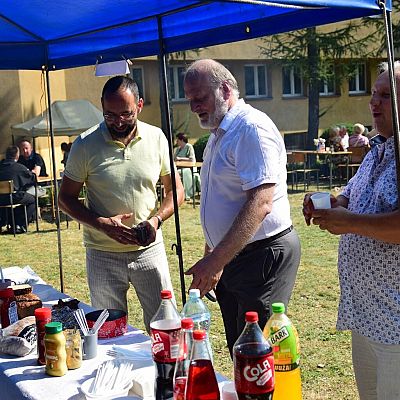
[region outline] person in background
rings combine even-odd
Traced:
[[[329,128],[329,147],[334,151],[343,151],[341,144],[340,145],[341,138],[339,134],[339,127],[335,126],[333,126]]]
[[[340,145],[342,149],[342,151],[347,151],[347,150],[349,146],[349,136],[347,130],[348,129],[344,126],[342,126],[339,130],[340,141]]]
[[[358,147],[369,146],[369,141],[367,137],[363,135],[365,130],[365,126],[359,123],[356,123],[353,128],[353,134],[350,136],[349,141],[349,147]]]
[[[68,159],[70,148],[71,147],[69,143],[64,142],[62,143],[61,144],[61,149],[63,153],[63,158],[61,162],[65,168]]]
[[[227,342],[230,351],[245,325],[245,313],[251,310],[259,313],[259,324],[263,328],[270,316],[272,303],[278,301],[288,304],[294,284],[300,259],[300,243],[291,221],[286,181],[286,150],[281,134],[268,116],[239,99],[239,92],[236,80],[224,66],[213,60],[198,60],[190,65],[184,77],[184,90],[192,111],[197,114],[201,127],[212,131],[204,153],[204,159],[201,171],[201,221],[206,241],[204,256],[185,273],[193,277],[190,288],[198,288],[203,296],[214,288],[223,317]]]
[[[165,289],[173,290],[161,229],[161,224],[173,214],[174,208],[168,142],[162,130],[137,119],[143,107],[143,99],[139,97],[138,85],[131,79],[124,76],[117,76],[108,80],[103,89],[101,98],[104,122],[83,133],[75,140],[70,152],[59,193],[59,205],[63,211],[84,225],[84,244],[86,248],[86,266],[92,305],[97,309],[110,308],[127,310],[127,292],[132,283],[143,309],[145,327],[149,331],[150,321],[160,305],[160,290]],[[164,185],[166,196],[159,209],[156,187],[159,178]],[[178,204],[184,201],[183,189],[179,174],[175,174]],[[84,205],[78,198],[84,183],[86,190],[86,200]]]
[[[338,266],[341,292],[338,313],[337,330],[351,330],[353,364],[360,400],[400,400],[400,353],[400,277],[399,270],[400,248],[400,216],[396,170],[395,143],[393,133],[389,74],[386,70],[379,74],[373,87],[370,102],[370,109],[375,127],[387,141],[374,146],[365,157],[357,172],[338,197],[331,197],[332,209],[314,210],[309,193],[304,197],[303,212],[307,225],[313,224],[335,235],[341,235],[338,254]],[[398,101],[400,105],[400,63],[396,62],[395,73]]]
[[[188,141],[187,136],[183,133],[178,133],[176,137],[176,141],[177,147],[174,154],[174,161],[189,161],[195,163],[196,161],[195,152],[193,146]],[[191,168],[181,168],[180,171],[182,179],[185,192],[185,199],[190,200],[193,195],[193,184],[192,173]],[[196,184],[196,180],[197,168],[193,166],[193,170]]]
[[[36,208],[35,201],[35,196],[26,192],[29,188],[34,187],[36,181],[34,173],[29,170],[23,165],[17,162],[19,157],[19,148],[16,146],[11,146],[6,149],[6,158],[0,162],[0,181],[4,181],[13,180],[14,187],[13,200],[13,204],[24,204],[27,208],[27,215],[28,223],[33,220]],[[16,207],[14,210],[16,229],[16,233],[25,233],[27,229],[25,217],[24,207]],[[12,234],[11,216],[6,217],[5,213],[10,210],[5,209],[1,209],[0,222],[3,227],[8,220],[8,232]],[[0,195],[0,205],[10,205],[10,199],[8,194]]]
[[[18,162],[26,167],[31,171],[38,177],[43,176],[47,177],[47,175],[45,163],[41,155],[33,151],[32,145],[29,140],[24,139],[19,142],[20,155],[18,161]]]

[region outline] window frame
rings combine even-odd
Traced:
[[[131,65],[130,68],[130,77],[138,84],[139,92],[139,96],[144,99],[145,104],[147,100],[146,97],[146,90],[144,74],[144,67],[140,65]],[[141,81],[139,85],[133,74],[133,70],[140,70],[141,77]],[[142,87],[140,87],[140,85],[141,83]]]
[[[355,71],[356,69],[356,72],[354,76],[349,78],[348,83],[349,95],[367,94],[367,66],[365,62],[361,62],[356,65]],[[364,89],[360,89],[360,66],[362,66],[364,70],[363,72],[364,74]],[[350,87],[350,83],[352,79],[355,79],[355,83],[356,89],[351,91]]]
[[[300,67],[292,66],[282,66],[282,96],[285,98],[289,98],[304,97],[304,82],[303,75],[302,71]],[[284,87],[285,89],[284,80],[285,75],[284,71],[286,69],[290,69],[290,93],[284,93]],[[299,73],[301,92],[296,94],[295,89],[295,72],[296,68],[299,72]]]
[[[266,64],[260,63],[252,63],[244,65],[244,73],[245,95],[245,99],[251,99],[264,98],[269,97],[269,89],[268,84],[269,86],[268,74],[269,70]],[[255,94],[247,94],[246,70],[247,68],[252,68],[254,89]],[[260,94],[259,75],[258,70],[261,66],[264,70],[265,82],[264,81],[265,93]]]
[[[173,102],[180,102],[187,101],[187,100],[184,94],[183,85],[183,75],[181,82],[182,86],[181,88],[183,93],[183,97],[179,97],[179,88],[180,90],[179,81],[179,68],[183,68],[183,72],[186,68],[184,64],[175,64],[173,65],[169,65],[168,68],[168,87],[170,94],[170,100]],[[172,90],[170,77],[170,73],[171,69],[173,71],[172,75],[173,83],[173,90]]]

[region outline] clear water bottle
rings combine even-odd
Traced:
[[[190,357],[193,345],[193,320],[190,318],[184,318],[181,322],[181,329],[179,348],[179,353],[178,358],[176,362],[173,380],[174,384],[174,400],[185,400],[185,393],[187,380],[189,369],[190,361]]]
[[[164,400],[173,398],[173,377],[176,361],[178,357],[179,347],[179,341],[181,329],[181,318],[172,301],[172,293],[168,290],[161,290],[161,303],[159,308],[150,323],[150,328],[152,348],[152,354],[156,369],[155,396],[156,400]]]
[[[186,390],[185,400],[220,400],[219,388],[215,373],[207,345],[207,335],[205,330],[196,330],[192,332],[194,341],[190,361],[189,371]]]
[[[210,338],[209,334],[210,332],[211,318],[211,314],[207,306],[200,297],[200,293],[199,289],[189,289],[189,298],[183,308],[181,314],[183,318],[192,318],[194,325],[194,330],[205,330],[207,334],[207,344],[210,355],[212,360],[212,352]]]

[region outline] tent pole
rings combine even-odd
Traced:
[[[164,110],[165,125],[169,147],[169,152],[171,172],[174,208],[175,226],[177,243],[172,245],[172,248],[175,248],[178,257],[180,278],[181,288],[182,304],[186,304],[186,293],[184,275],[184,271],[181,240],[179,215],[177,198],[176,177],[176,171],[174,162],[173,147],[173,139],[170,115],[170,111],[168,91],[167,72],[167,67],[166,56],[163,39],[162,22],[161,17],[157,17],[159,41],[159,54],[161,85],[161,109]]]
[[[59,259],[60,288],[62,293],[64,293],[64,285],[63,274],[62,257],[61,238],[60,219],[60,215],[58,203],[58,185],[56,171],[55,148],[54,140],[54,136],[52,116],[51,105],[50,88],[49,71],[48,67],[45,67],[46,78],[47,100],[48,104],[49,126],[51,139],[52,157],[52,171],[53,175],[54,197],[55,209],[56,213],[55,215],[57,230],[58,251]]]
[[[385,1],[380,1],[379,5],[382,10],[384,19],[388,64],[388,68],[390,80],[391,99],[392,107],[392,119],[393,131],[395,146],[396,167],[397,185],[398,190],[400,190],[400,148],[399,119],[398,112],[397,89],[396,80],[394,72],[394,55],[393,36],[391,14],[391,12],[386,9]],[[400,206],[400,195],[397,202]]]

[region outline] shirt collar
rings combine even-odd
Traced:
[[[218,128],[211,131],[217,136],[226,132],[229,128],[241,110],[245,103],[243,99],[239,99],[235,104],[225,115]]]
[[[119,146],[120,147],[125,147],[124,144],[118,141],[113,139],[104,121],[100,123],[100,127],[101,133],[104,139],[107,143],[113,143]],[[136,136],[134,138],[128,145],[129,146],[136,142],[142,138],[141,131],[142,133],[142,129],[140,128],[142,123],[138,119],[137,124]]]

